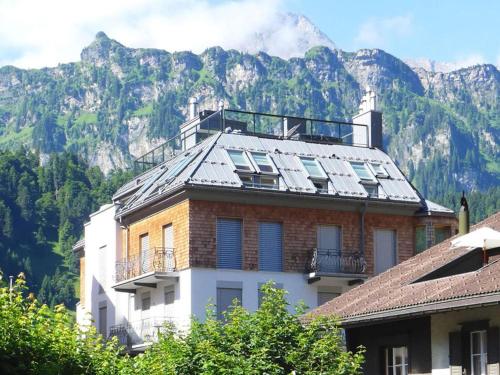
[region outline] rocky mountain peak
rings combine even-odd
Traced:
[[[96,34],[94,41],[88,46],[83,49],[81,53],[81,60],[84,62],[88,62],[100,66],[105,65],[110,58],[113,53],[114,52],[119,49],[123,49],[127,48],[115,40],[111,39],[102,31],[101,31]]]

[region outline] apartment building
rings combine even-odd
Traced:
[[[181,330],[189,327],[191,317],[203,319],[207,303],[213,303],[220,318],[235,298],[248,310],[257,310],[261,299],[260,286],[270,280],[288,291],[288,301],[293,304],[302,299],[309,308],[314,308],[412,256],[417,252],[456,232],[457,224],[453,211],[426,200],[408,181],[382,147],[382,114],[376,110],[373,95],[369,92],[363,99],[359,114],[349,123],[230,110],[198,111],[195,103],[191,103],[189,120],[181,126],[181,134],[135,161],[143,171],[116,192],[111,203],[92,215],[85,227],[85,239],[74,247],[81,264],[81,297],[77,310],[78,321],[83,323],[88,315],[105,336],[116,335],[132,351],[139,351],[152,341],[165,322],[171,322]]]

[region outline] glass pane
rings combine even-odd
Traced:
[[[365,164],[361,163],[351,163],[352,166],[355,172],[361,180],[374,180],[373,176],[371,174]]]
[[[251,153],[251,154],[259,168],[262,172],[272,172],[274,171],[270,161],[269,160],[266,154],[258,153]]]
[[[313,159],[301,158],[301,160],[306,170],[311,177],[316,178],[324,178],[326,177],[316,160]]]
[[[242,170],[251,170],[247,160],[242,151],[228,150],[230,151],[227,151],[231,159],[235,165],[237,169]]]
[[[401,365],[403,364],[404,356],[403,358],[404,353],[403,352],[403,348],[399,347],[401,348],[395,348],[393,349],[394,353],[394,364],[397,365]]]
[[[436,244],[441,242],[445,240],[451,236],[451,228],[449,227],[438,227],[434,229],[435,241]]]
[[[472,359],[472,375],[482,375],[483,373],[481,367],[481,356],[473,356]]]
[[[426,235],[426,230],[425,226],[417,226],[415,229],[415,237],[416,235],[415,244],[416,248],[415,249],[416,253],[419,253],[423,251],[427,248]]]
[[[364,187],[367,193],[370,197],[378,197],[378,186],[374,185],[364,185]]]
[[[387,173],[383,166],[380,164],[374,164],[372,163],[371,165],[373,169],[377,175],[386,176],[387,176]]]
[[[481,353],[480,340],[480,332],[471,332],[471,349],[472,353],[470,354],[479,354]]]

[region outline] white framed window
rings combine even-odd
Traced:
[[[245,152],[244,151],[236,150],[227,150],[228,155],[230,156],[231,160],[238,171],[253,172],[255,172]]]
[[[340,295],[341,294],[337,292],[327,291],[318,291],[317,294],[317,302],[318,306],[320,306],[332,300]]]
[[[389,177],[389,176],[382,164],[378,163],[370,163],[369,166],[375,176],[380,177],[386,178]]]
[[[259,188],[272,189],[279,189],[279,180],[277,176],[271,175],[260,175],[244,174],[240,174],[239,176],[242,183],[245,187]]]
[[[228,313],[236,300],[238,305],[242,305],[242,288],[236,287],[217,287],[217,305],[216,303],[217,311],[217,318],[220,320],[225,320],[224,312]]]
[[[370,170],[365,163],[357,162],[351,162],[350,164],[355,174],[363,181],[367,181],[376,182],[376,180],[373,174]]]
[[[258,152],[250,152],[250,154],[259,172],[264,173],[268,173],[277,174],[277,170],[272,162],[269,158],[267,154]]]
[[[390,347],[385,349],[385,375],[408,375],[408,351],[406,346],[401,346],[399,347]]]
[[[144,311],[149,311],[151,306],[151,297],[150,292],[146,292],[141,295],[141,310]]]
[[[304,167],[307,172],[308,176],[312,179],[326,180],[327,176],[323,169],[320,165],[317,160],[313,158],[309,158],[301,157],[300,159]]]
[[[471,375],[487,375],[487,334],[486,330],[481,330],[479,331],[474,331],[470,332],[471,358]]]

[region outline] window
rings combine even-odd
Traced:
[[[451,227],[449,226],[445,226],[443,227],[434,227],[434,243],[437,244],[451,237]]]
[[[268,157],[265,153],[258,153],[252,152],[251,155],[260,172],[265,173],[276,173],[276,172],[271,162]]]
[[[149,270],[149,259],[148,255],[149,245],[149,236],[148,234],[144,234],[140,236],[140,252],[141,268],[141,272],[146,274]]]
[[[259,188],[278,189],[279,184],[277,176],[263,175],[245,175],[241,174],[243,175],[239,175],[241,181],[244,186],[248,187]]]
[[[396,249],[396,231],[392,230],[382,229],[378,229],[374,231],[375,274],[382,273],[397,264]]]
[[[324,180],[328,178],[322,168],[317,161],[317,160],[309,158],[300,158],[301,161],[308,174],[311,179],[320,179]]]
[[[224,312],[229,311],[232,305],[234,305],[235,299],[240,306],[242,303],[242,288],[221,287],[217,287],[217,316],[219,320],[224,320]]]
[[[141,310],[144,311],[149,311],[151,306],[151,300],[150,293],[148,292],[141,294]]]
[[[371,181],[375,182],[376,181],[373,175],[368,168],[365,163],[358,163],[352,162],[350,163],[354,171],[359,178],[363,181]]]
[[[99,248],[99,257],[100,261],[98,267],[98,294],[102,294],[105,293],[105,289],[107,286],[106,280],[107,276],[107,272],[106,268],[107,264],[106,257],[106,245],[104,245]]]
[[[217,247],[217,268],[242,269],[242,221],[239,219],[234,219],[218,218],[217,221],[216,235]]]
[[[164,304],[166,305],[173,304],[175,300],[175,286],[173,285],[169,285],[164,288]]]
[[[318,291],[317,300],[318,306],[320,306],[330,301],[340,295],[341,294],[336,292],[322,291]]]
[[[426,227],[427,226],[422,225],[415,227],[415,253],[419,253],[423,251],[427,248]]]
[[[274,222],[261,222],[259,225],[259,270],[264,271],[276,271],[278,272],[283,270],[282,257],[282,224]]]
[[[408,375],[408,352],[406,346],[401,346],[399,347],[385,348],[385,375]]]
[[[383,168],[382,164],[376,163],[371,163],[369,164],[371,168],[371,169],[375,176],[380,177],[387,178],[388,176],[388,174],[384,167]]]
[[[248,159],[243,151],[231,150],[227,150],[228,153],[237,170],[244,171],[253,171],[253,169],[250,164]]]
[[[163,227],[163,247],[169,249],[173,249],[174,247],[173,234],[173,228],[172,224],[168,224]]]
[[[363,186],[367,193],[369,197],[378,198],[379,196],[378,185],[375,185],[363,184]]]
[[[487,375],[487,337],[486,330],[482,330],[480,331],[474,331],[470,332],[471,358],[471,375]]]
[[[102,336],[106,338],[107,336],[107,306],[105,305],[99,307],[99,332]]]

